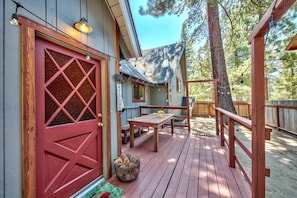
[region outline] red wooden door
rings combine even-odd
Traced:
[[[86,61],[85,56],[37,37],[36,42],[35,74],[36,78],[36,185],[37,197],[68,197],[99,176],[103,174],[102,161],[102,128],[98,127],[98,123],[102,122],[101,113],[101,90],[100,77],[101,75],[100,62],[96,60],[92,60]]]

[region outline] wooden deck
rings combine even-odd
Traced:
[[[190,198],[197,197],[245,197],[251,197],[250,188],[238,170],[229,168],[225,148],[220,146],[219,142],[219,138],[212,133],[198,131],[193,130],[191,135],[187,134],[187,130],[175,129],[175,134],[171,136],[170,128],[165,128],[160,131],[159,140],[159,148],[158,152],[153,152],[153,133],[150,131],[136,138],[134,148],[130,148],[128,143],[123,145],[123,153],[130,153],[139,156],[141,160],[140,172],[137,179],[129,183],[120,182],[115,175],[107,181],[125,190],[123,197],[154,197],[158,198],[163,197],[186,197]],[[192,125],[193,128],[198,126]]]

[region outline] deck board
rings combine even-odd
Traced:
[[[199,156],[199,142],[195,141],[194,137],[193,139],[192,137],[193,141],[192,148],[194,150],[190,151],[192,152],[193,159],[191,161],[191,167],[189,180],[187,193],[187,197],[197,197],[198,195],[198,185],[199,179],[198,181],[199,163],[199,158],[196,156]]]
[[[224,171],[223,166],[227,167],[227,161],[221,161],[220,157],[221,153],[219,153],[219,149],[218,149],[216,144],[215,141],[211,141],[213,142],[212,146],[213,156],[214,163],[216,174],[218,186],[219,192],[220,197],[232,197],[231,194],[226,178],[225,172]]]
[[[183,172],[184,169],[185,171],[184,166],[186,162],[187,164],[186,157],[191,139],[187,138],[183,149],[178,159],[177,158],[176,166],[174,169],[171,179],[169,182],[169,184],[166,190],[166,194],[163,196],[170,198],[170,197],[174,197],[179,186],[180,181],[184,179],[183,175],[181,174],[185,173],[186,175],[187,171]],[[186,188],[186,185],[184,185],[184,188]]]
[[[205,139],[206,147],[205,146],[206,154],[206,165],[207,169],[208,185],[209,196],[212,197],[219,197],[219,191],[217,179],[216,177],[217,171],[215,168],[213,157],[213,152],[211,143],[213,142],[211,141],[206,141],[206,139]],[[211,138],[208,138],[207,140],[211,140]]]
[[[139,180],[134,181],[135,183],[139,185],[131,185],[130,188],[127,188],[127,191],[130,191],[134,193],[129,196],[132,197],[139,197],[142,195],[143,191],[145,191],[149,185],[153,177],[154,178],[155,178],[156,172],[159,168],[160,167],[160,163],[162,163],[163,159],[167,157],[168,153],[173,146],[177,146],[175,144],[176,141],[171,141],[173,142],[168,141],[164,141],[165,136],[161,136],[159,140],[162,144],[160,144],[160,149],[165,150],[159,156],[158,153],[152,152],[151,146],[150,142],[146,142],[146,144],[142,144],[135,148],[136,152],[129,152],[139,156],[140,156],[141,162],[141,171],[139,175],[139,177],[144,178],[141,180],[137,179]],[[141,153],[137,155],[137,150],[141,150],[141,149],[145,150],[145,154]],[[151,161],[155,161],[152,164]],[[149,138],[153,138],[152,136]]]
[[[189,189],[188,187],[189,185],[191,173],[192,163],[194,151],[195,141],[191,141],[194,139],[188,138],[189,146],[187,152],[186,159],[185,157],[184,165],[180,171],[181,171],[181,175],[177,189],[176,196],[179,197],[185,197],[186,194],[187,196],[187,192]],[[183,171],[186,170],[188,171]]]
[[[207,197],[208,197],[208,181],[207,172],[207,168],[206,156],[205,141],[202,139],[200,139],[199,144],[199,170],[198,181],[199,179],[198,188],[198,196],[196,197],[202,197],[200,198]]]
[[[158,177],[156,177],[160,179],[158,181],[152,180],[151,185],[155,186],[156,187],[152,194],[155,197],[161,197],[165,194],[165,190],[169,187],[167,187],[171,179],[172,173],[174,171],[176,163],[176,161],[180,155],[183,147],[185,142],[181,141],[177,144],[175,146],[171,151],[167,158],[163,158],[166,160],[163,160],[163,165],[164,169],[159,169]]]
[[[129,144],[123,144],[123,153],[130,153],[139,156],[141,160],[140,171],[137,179],[129,183],[121,182],[114,176],[106,181],[125,190],[123,197],[135,198],[144,197],[186,197],[190,198],[195,197],[251,197],[251,194],[246,183],[237,169],[230,168],[228,165],[228,158],[226,155],[226,148],[220,146],[219,137],[214,135],[210,136],[206,136],[197,134],[188,134],[187,130],[175,129],[175,134],[171,135],[170,128],[163,128],[159,135],[159,148],[158,152],[152,152],[153,136],[150,131],[145,133],[135,139],[135,147],[130,149]]]

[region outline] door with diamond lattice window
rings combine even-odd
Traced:
[[[42,39],[36,37],[35,52],[36,106],[36,197],[68,197],[95,179],[103,174],[102,155],[102,129],[100,123],[102,122],[101,109],[101,71],[100,61],[94,59],[86,60],[84,55]]]

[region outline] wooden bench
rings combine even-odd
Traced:
[[[122,139],[122,140],[125,145],[128,141],[129,136],[130,138],[130,125],[128,124],[129,125],[125,125],[121,127]],[[134,132],[135,136],[140,135],[141,135],[141,128],[139,127],[135,127]]]

